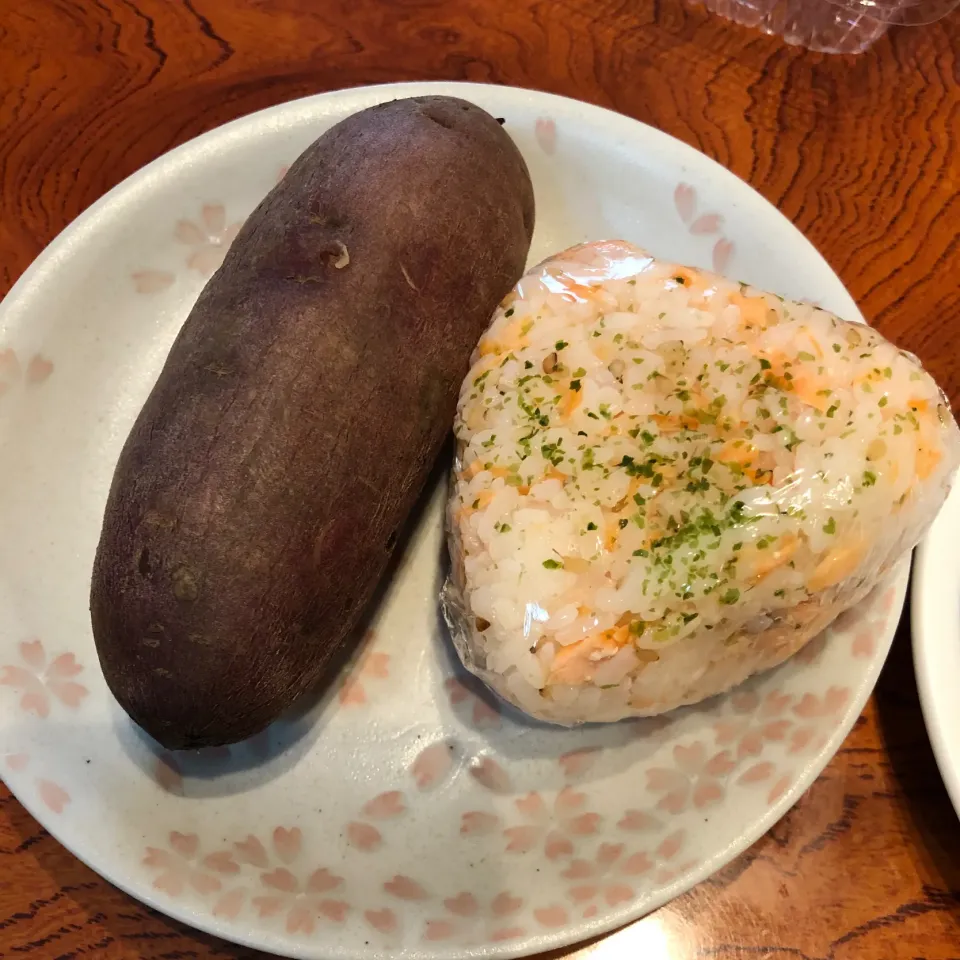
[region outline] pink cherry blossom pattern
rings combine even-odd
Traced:
[[[375,685],[380,681],[388,679],[390,674],[390,653],[369,649],[376,639],[375,631],[370,630],[362,641],[364,651],[354,665],[347,670],[338,692],[338,698],[342,707],[361,706],[368,703],[370,698],[369,689],[371,682]]]
[[[38,638],[19,643],[18,650],[22,664],[10,665],[0,668],[0,686],[10,687],[20,694],[19,708],[40,718],[47,718],[50,714],[53,703],[58,702],[70,710],[76,710],[88,695],[88,689],[74,679],[84,670],[77,662],[73,653],[62,653],[49,662],[42,643]]]
[[[610,908],[632,901],[636,895],[634,887],[623,877],[636,877],[646,873],[652,866],[646,852],[626,854],[626,844],[601,842],[591,856],[577,858],[570,861],[559,876],[571,883],[566,892],[569,900],[581,910],[586,910],[591,905],[605,905]],[[638,857],[643,858],[643,865],[639,864]]]
[[[380,849],[383,843],[383,837],[380,831],[371,824],[358,821],[348,823],[346,830],[347,841],[352,848],[365,853],[375,852]]]
[[[206,277],[211,275],[222,263],[227,251],[241,229],[242,222],[227,223],[225,207],[222,203],[207,203],[202,206],[198,221],[184,219],[178,220],[173,231],[176,241],[191,248],[186,263],[188,268]]]
[[[0,396],[7,392],[22,380],[22,368],[16,352],[11,348],[0,349]]]
[[[590,747],[571,751],[560,756],[558,762],[566,778],[570,780],[578,778],[582,776],[591,769],[599,752],[600,747]]]
[[[687,183],[680,182],[674,190],[674,204],[681,221],[687,225],[691,234],[695,236],[706,236],[719,234],[724,222],[722,215],[715,212],[710,212],[697,216],[697,195],[695,187]],[[715,273],[724,273],[734,252],[735,244],[729,239],[720,235],[712,249],[712,267]]]
[[[153,887],[172,897],[179,897],[189,889],[208,899],[211,911],[217,917],[235,920],[247,906],[261,919],[281,918],[288,934],[311,934],[319,922],[342,924],[347,920],[351,907],[349,903],[337,897],[345,881],[326,868],[313,868],[297,865],[303,851],[303,838],[299,828],[278,826],[273,830],[268,846],[252,835],[226,849],[204,854],[200,839],[196,834],[170,833],[166,847],[148,847],[143,863],[154,874]]]
[[[38,793],[43,804],[52,812],[56,814],[61,814],[71,800],[69,793],[59,785],[49,780],[39,779],[37,783]]]
[[[52,362],[40,353],[33,353],[24,366],[17,354],[12,348],[0,349],[0,398],[17,387],[22,386],[30,387],[41,384],[47,380],[53,372],[54,366]]]
[[[216,899],[212,906],[211,911],[214,916],[221,919],[234,920],[239,916],[247,900],[248,892],[246,888],[240,887],[228,890]]]
[[[552,904],[534,909],[533,914],[535,920],[543,927],[549,929],[557,929],[562,927],[569,923],[569,912],[565,907],[559,904]]]
[[[871,624],[869,624],[857,630],[853,636],[851,644],[851,653],[854,658],[861,659],[868,659],[873,657],[876,651],[877,637],[880,629]]]
[[[273,844],[277,855],[283,864],[291,864],[298,856],[302,847],[302,834],[300,829],[295,827],[290,829],[279,826],[273,832]]]
[[[647,789],[661,796],[656,804],[657,809],[675,815],[685,812],[691,806],[697,810],[706,809],[722,801],[725,795],[725,779],[735,766],[735,762],[728,749],[711,753],[702,742],[698,741],[688,745],[676,744],[672,752],[674,767],[651,767],[646,770]]]
[[[712,266],[715,273],[722,274],[724,273],[734,252],[735,248],[734,242],[726,238],[720,238],[714,245],[712,253]]]
[[[497,894],[491,902],[490,907],[491,915],[498,918],[503,918],[513,916],[523,908],[524,904],[523,898],[515,895],[509,891],[505,890]]]
[[[769,780],[776,771],[776,767],[773,762],[764,760],[753,764],[747,767],[737,778],[737,783],[744,785],[752,785],[761,784]]]
[[[451,913],[459,917],[472,917],[477,914],[479,907],[476,897],[471,892],[462,892],[457,895],[444,900],[444,906]]]
[[[460,942],[467,942],[486,937],[496,940],[496,935],[487,931],[508,929],[507,922],[524,907],[524,900],[508,891],[502,891],[490,901],[481,901],[471,891],[463,891],[443,900],[444,916],[429,918],[426,923],[423,937],[425,941],[449,940],[455,938]]]
[[[690,224],[694,217],[696,212],[697,201],[696,190],[692,185],[682,182],[676,186],[674,193],[674,204],[681,219],[685,224]]]
[[[452,769],[454,757],[456,753],[456,745],[451,741],[441,741],[425,748],[419,753],[411,766],[411,773],[418,789],[422,792],[432,789],[447,778]]]
[[[24,753],[13,753],[5,756],[4,761],[8,769],[15,772],[21,772],[27,768],[29,761],[29,756]]]
[[[419,901],[428,899],[428,894],[420,883],[406,875],[396,875],[382,885],[385,892],[398,899],[406,901]]]
[[[551,863],[573,856],[576,844],[580,839],[594,836],[600,828],[602,816],[588,808],[586,794],[566,786],[549,802],[543,795],[535,791],[515,799],[513,804],[523,820],[519,823],[506,827],[502,832],[505,842],[504,852],[508,854],[525,854],[535,851],[541,852]]]
[[[792,783],[792,776],[789,774],[784,774],[775,782],[768,793],[766,798],[768,806],[772,806],[776,804],[786,792]]]
[[[484,811],[477,811],[473,810],[465,812],[461,816],[460,834],[465,837],[470,836],[486,836],[492,834],[500,828],[501,824],[500,818],[494,814]]]
[[[557,138],[557,128],[556,123],[552,118],[546,117],[539,117],[535,124],[535,139],[542,150],[548,155],[552,155],[556,152]]]
[[[716,234],[722,226],[723,222],[723,217],[716,213],[708,213],[697,218],[690,226],[690,233],[694,235],[705,235]]]
[[[366,804],[362,810],[363,815],[371,819],[378,819],[383,820],[397,817],[406,812],[405,798],[402,791],[394,790],[379,794]]]
[[[793,707],[793,713],[804,719],[821,718],[834,716],[840,713],[846,705],[850,697],[850,691],[848,687],[830,686],[821,698],[813,693],[806,693]]]
[[[147,295],[157,293],[166,289],[173,285],[175,278],[174,272],[150,269],[142,269],[133,272],[131,276],[136,292]]]
[[[249,903],[260,919],[282,918],[286,933],[312,934],[318,922],[343,924],[348,916],[352,905],[337,896],[344,886],[344,880],[326,868],[301,864],[303,849],[303,838],[300,828],[279,826],[272,831],[269,847],[253,835],[234,843],[228,857],[214,862],[207,858],[207,864],[228,870],[232,862],[249,865],[259,871],[257,889],[252,890]]]
[[[687,861],[674,865],[674,860],[683,847],[686,841],[686,830],[680,829],[675,831],[662,840],[654,852],[655,857],[661,865],[654,876],[655,881],[659,884],[666,884],[670,882],[696,865],[694,861]]]
[[[171,753],[165,751],[156,757],[153,768],[153,776],[155,781],[165,792],[178,796],[183,796],[183,778],[178,759]]]
[[[663,825],[661,821],[647,811],[630,808],[624,811],[623,815],[617,824],[619,830],[630,833],[646,833],[659,830]]]
[[[623,859],[619,868],[619,872],[623,875],[629,877],[637,877],[642,876],[652,870],[654,865],[653,861],[647,851],[637,851]]]
[[[795,661],[804,665],[812,665],[818,662],[825,650],[827,641],[827,633],[823,632],[806,643],[794,656]]]
[[[388,908],[365,911],[364,917],[368,924],[380,933],[389,934],[396,932],[399,927],[399,923],[396,913],[392,910]]]
[[[498,703],[490,699],[490,695],[483,691],[478,682],[472,678],[450,677],[445,681],[444,686],[447,691],[450,704],[456,707],[463,705],[464,714],[469,717],[473,726],[479,729],[498,729],[502,722]]]
[[[717,747],[729,749],[737,761],[752,757],[760,757],[767,744],[786,742],[795,719],[789,715],[789,708],[794,699],[792,695],[773,690],[768,692],[761,698],[754,694],[735,695],[730,701],[729,713],[713,724]]]
[[[497,793],[506,793],[510,791],[511,787],[509,775],[499,763],[490,756],[474,758],[468,767],[470,775],[480,784],[490,791]]]
[[[423,939],[428,942],[435,942],[448,940],[453,937],[457,930],[457,926],[453,923],[447,920],[427,920],[425,926],[425,930]]]
[[[204,897],[220,891],[223,885],[220,879],[204,866],[200,859],[201,847],[199,837],[195,834],[184,834],[174,830],[168,835],[166,847],[147,847],[142,863],[153,875],[152,887],[176,899],[189,889]]]
[[[36,385],[45,382],[53,373],[54,367],[53,363],[48,359],[40,354],[34,354],[28,362],[25,379],[28,385]]]

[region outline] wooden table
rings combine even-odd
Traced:
[[[960,19],[889,37],[860,59],[813,56],[671,0],[125,0],[0,0],[0,266],[3,292],[67,223],[111,186],[171,147],[233,118],[281,101],[339,87],[403,79],[476,80],[538,88],[612,107],[695,145],[751,183],[799,226],[826,255],[874,324],[924,359],[956,403],[960,398],[960,352],[948,340],[960,333]],[[561,955],[601,958],[764,960],[946,960],[960,957],[960,827],[940,781],[922,724],[905,619],[878,689],[841,751],[803,799],[767,836],[717,876],[648,918],[601,942]],[[119,893],[65,851],[0,787],[0,956],[150,958],[250,957],[254,953],[194,932]]]

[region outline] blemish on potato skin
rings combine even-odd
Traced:
[[[198,578],[195,572],[184,564],[174,569],[171,575],[172,588],[175,599],[185,602],[195,602],[199,596],[199,589]]]
[[[171,530],[175,529],[176,523],[173,519],[165,516],[159,512],[154,510],[149,510],[144,514],[142,523],[146,526],[166,530]]]
[[[410,288],[419,293],[419,289],[412,279],[405,265],[401,261],[400,265],[400,269],[406,282]]]

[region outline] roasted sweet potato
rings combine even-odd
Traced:
[[[166,748],[191,748],[237,742],[261,730],[308,690],[328,679],[373,594],[451,424],[470,355],[499,301],[521,276],[535,219],[532,187],[522,156],[496,120],[470,103],[443,96],[389,102],[349,117],[317,139],[253,213],[188,317],[123,448],[111,487],[92,575],[91,616],[100,662],[109,687],[129,716]]]

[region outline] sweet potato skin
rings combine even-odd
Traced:
[[[474,105],[448,97],[421,97],[382,104],[343,120],[310,146],[248,220],[186,321],[122,450],[110,491],[92,574],[90,616],[103,673],[112,692],[131,718],[167,749],[193,748],[237,742],[263,729],[308,690],[331,676],[389,562],[400,529],[411,512],[450,427],[470,354],[498,303],[522,274],[534,220],[532,185],[521,155],[498,122]]]

